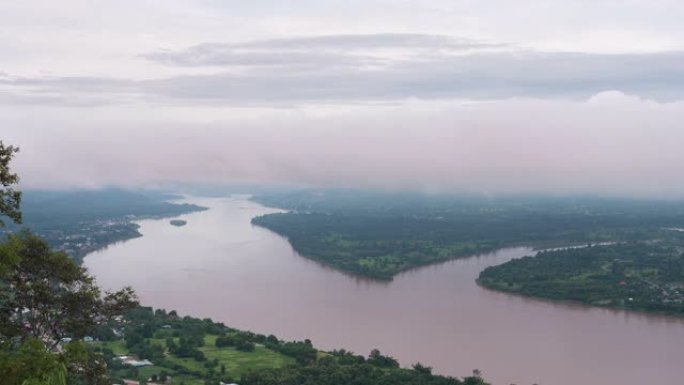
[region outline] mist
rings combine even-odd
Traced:
[[[496,1],[494,6],[471,1],[329,1],[324,5],[314,1],[253,3],[216,1],[122,1],[103,4],[72,0],[55,3],[34,0],[0,4],[0,140],[22,147],[12,166],[20,175],[22,188],[154,187],[178,183],[226,184],[231,183],[291,185],[307,187],[343,187],[454,193],[585,194],[637,197],[684,198],[682,173],[684,133],[683,7],[677,1],[583,2]]]
[[[684,180],[679,178],[684,160],[683,102],[661,103],[610,90],[583,101],[523,99],[488,102],[429,102],[413,100],[393,104],[326,109],[320,106],[292,109],[235,110],[230,118],[224,109],[203,111],[207,115],[199,120],[173,110],[143,119],[105,109],[94,118],[78,109],[37,115],[14,116],[24,127],[2,131],[4,141],[22,147],[15,162],[24,188],[93,188],[107,186],[158,186],[175,182],[288,184],[315,187],[346,187],[454,193],[489,193],[596,194],[612,196],[684,197]],[[110,114],[104,123],[100,117]]]

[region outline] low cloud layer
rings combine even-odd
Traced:
[[[498,193],[546,193],[561,194],[590,193],[620,196],[684,197],[684,180],[679,177],[684,159],[684,133],[679,122],[684,121],[684,102],[663,104],[614,92],[604,92],[586,101],[556,101],[526,100],[477,103],[432,103],[416,101],[397,106],[353,108],[345,112],[265,111],[254,117],[237,117],[213,123],[198,123],[132,124],[120,118],[93,127],[87,117],[68,128],[49,127],[49,117],[35,117],[29,129],[12,131],[6,139],[23,147],[16,164],[26,187],[129,185],[155,185],[180,181],[220,183],[292,183],[308,186],[335,186],[453,192]]]
[[[662,101],[681,100],[684,94],[684,52],[625,54],[607,54],[542,52],[445,36],[410,34],[377,34],[373,35],[341,35],[244,42],[231,44],[207,43],[176,51],[150,53],[144,58],[165,66],[205,70],[176,76],[139,80],[95,77],[0,77],[0,88],[7,103],[26,104],[86,105],[120,103],[173,103],[231,105],[292,105],[316,103],[346,103],[398,101],[408,98],[490,100],[510,98],[560,98],[585,99],[598,92],[614,89]]]
[[[0,2],[0,140],[23,147],[15,163],[25,186],[51,188],[155,185],[183,181],[221,183],[246,182],[425,190],[429,191],[582,193],[683,198],[684,132],[684,6],[680,0],[647,1],[495,0],[339,0],[315,1],[121,0],[109,2],[24,0]]]
[[[480,50],[503,48],[504,44],[487,43],[468,39],[441,35],[387,33],[365,34],[332,35],[262,40],[237,43],[205,43],[181,50],[154,53],[143,56],[151,60],[170,65],[191,66],[274,66],[278,65],[299,67],[320,66],[358,66],[387,64],[395,59],[392,55],[417,56],[433,55],[448,52],[456,53]]]

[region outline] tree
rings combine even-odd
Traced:
[[[99,289],[83,267],[76,265],[70,257],[64,253],[51,250],[46,241],[25,230],[17,234],[9,235],[6,242],[0,245],[1,259],[13,261],[3,279],[4,283],[0,288],[0,299],[3,305],[0,314],[0,336],[23,341],[32,337],[43,341],[51,350],[66,336],[78,339],[90,332],[98,322],[119,314],[137,304],[135,293],[129,288],[102,296]]]
[[[424,366],[424,365],[420,363],[417,363],[413,365],[413,369],[417,372],[428,375],[432,374],[432,368],[428,366]]]
[[[45,346],[42,342],[36,339],[32,339],[23,343],[16,349],[10,349],[5,342],[1,347],[0,352],[0,375],[3,385],[66,385],[67,369],[63,362],[60,361],[59,357],[46,351]]]
[[[107,368],[106,361],[103,355],[95,352],[80,341],[73,341],[65,345],[65,352],[58,357],[65,363],[67,370],[67,383],[70,385],[109,385],[111,382],[107,374]]]
[[[129,288],[102,296],[92,277],[64,253],[52,250],[46,241],[32,234],[27,229],[9,236],[0,245],[0,377],[3,385],[63,385],[67,383],[74,385],[93,385],[108,384],[104,357],[86,348],[78,339],[94,329],[97,324],[106,324],[109,318],[137,305],[135,293]],[[0,140],[0,216],[5,215],[17,224],[21,222],[20,202],[22,194],[12,188],[18,181],[18,176],[10,171],[9,164],[17,148],[4,145]],[[57,354],[52,353],[64,336],[74,337],[74,341],[65,345],[63,351]]]
[[[8,217],[16,223],[21,223],[22,217],[20,210],[21,192],[14,190],[13,185],[17,184],[19,180],[18,176],[10,171],[9,164],[13,157],[19,150],[17,147],[7,146],[0,140],[0,216],[4,215]],[[0,219],[0,227],[4,227],[4,222]]]
[[[367,362],[372,365],[380,367],[390,367],[399,368],[399,363],[394,358],[389,356],[385,356],[377,349],[373,349],[369,355]]]

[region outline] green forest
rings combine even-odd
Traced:
[[[684,315],[684,235],[672,231],[670,236],[659,240],[639,242],[629,242],[545,251],[540,252],[536,255],[513,260],[497,266],[490,267],[481,272],[478,282],[488,288],[535,297],[557,300],[569,300],[593,305],[624,309]]]
[[[538,246],[582,244],[626,240],[646,240],[659,236],[665,227],[684,226],[684,203],[655,201],[588,198],[501,197],[485,198],[363,192],[346,190],[310,190],[301,192],[256,196],[255,200],[263,204],[289,210],[285,213],[272,214],[254,218],[252,222],[287,237],[294,249],[302,255],[348,272],[379,279],[390,279],[398,273],[419,266],[490,251],[506,246],[523,245]]]

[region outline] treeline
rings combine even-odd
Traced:
[[[299,341],[283,341],[272,335],[266,335],[233,329],[207,319],[198,319],[190,317],[179,317],[175,311],[167,312],[163,310],[140,307],[127,313],[124,318],[109,325],[115,333],[98,336],[113,341],[118,341],[117,334],[124,334],[126,352],[151,361],[156,369],[153,375],[157,378],[179,378],[183,381],[200,380],[207,384],[229,383],[238,380],[243,384],[411,384],[458,385],[462,384],[485,385],[484,381],[477,375],[462,379],[433,375],[430,368],[419,364],[410,369],[402,369],[394,358],[384,355],[375,349],[366,357],[342,350],[327,352],[318,351],[309,340]],[[219,349],[234,349],[254,357],[255,363],[261,360],[256,349],[267,349],[284,356],[293,358],[292,364],[279,367],[250,367],[250,361],[243,361],[244,372],[239,374],[227,370],[225,361],[205,356],[205,344],[212,339],[207,337],[213,337],[215,347]],[[108,343],[104,343],[93,349],[104,356],[113,381],[128,379],[146,380],[149,373],[143,375],[139,369],[126,366],[119,361]],[[198,370],[193,362],[201,363],[202,370]],[[171,360],[169,355],[187,360]],[[117,332],[120,327],[123,333]]]
[[[433,375],[430,368],[419,365],[413,369],[383,368],[367,363],[341,363],[336,357],[330,356],[320,360],[313,365],[305,366],[296,366],[278,369],[247,373],[241,380],[241,384],[246,385],[347,385],[351,384],[358,385],[482,385],[486,384],[480,377],[476,376],[467,377],[462,380],[456,378]]]
[[[256,201],[294,211],[253,218],[252,222],[287,237],[294,249],[303,255],[340,269],[375,278],[390,279],[397,273],[414,267],[518,244],[540,245],[651,239],[661,233],[663,227],[676,227],[684,224],[684,204],[677,202],[655,202],[587,199],[509,198],[489,199],[475,198],[433,197],[414,195],[360,193],[345,191],[324,191],[256,197]]]
[[[625,243],[546,251],[541,252],[536,255],[513,260],[498,266],[490,267],[481,272],[478,282],[489,288],[531,296],[559,300],[568,300],[601,306],[684,315],[684,238],[674,233],[668,237],[654,241]]]
[[[167,312],[163,310],[141,307],[127,313],[123,319],[110,325],[116,333],[97,336],[105,343],[96,350],[105,356],[113,378],[121,380],[125,378],[144,380],[138,370],[121,364],[107,342],[118,341],[124,335],[124,345],[128,354],[136,354],[139,358],[150,360],[159,370],[158,377],[163,371],[166,376],[179,376],[183,378],[201,380],[209,384],[222,382],[229,383],[235,381],[235,374],[226,372],[225,364],[218,359],[209,357],[205,354],[208,337],[213,337],[215,348],[232,348],[245,353],[255,352],[257,345],[295,359],[294,361],[303,365],[313,362],[316,358],[316,351],[309,341],[297,342],[284,342],[272,335],[268,336],[234,329],[208,319],[199,319],[187,316],[179,317],[175,311]],[[177,360],[169,359],[169,355],[175,357],[188,360]]]

